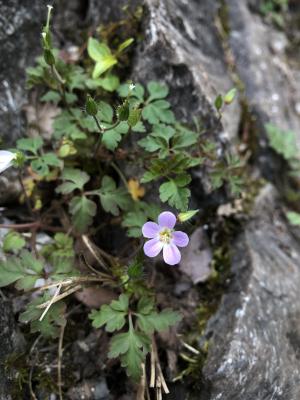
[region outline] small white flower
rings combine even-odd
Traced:
[[[129,88],[131,91],[135,89],[136,85],[135,87],[135,84],[131,83],[129,86]]]
[[[9,152],[11,151],[0,150],[0,173],[1,173],[8,168],[13,165],[13,160],[15,160],[17,156],[17,154],[15,153]]]

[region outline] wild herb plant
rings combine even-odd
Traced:
[[[188,246],[188,234],[174,229],[176,223],[182,225],[196,214],[198,210],[188,210],[191,194],[192,169],[198,167],[210,172],[212,189],[226,185],[235,194],[239,194],[242,182],[242,165],[236,157],[228,156],[221,160],[214,142],[208,139],[204,131],[178,121],[168,100],[169,88],[164,82],[151,81],[146,84],[119,81],[118,70],[124,53],[133,45],[134,39],[129,38],[113,47],[95,37],[89,37],[86,50],[75,62],[62,58],[59,50],[54,48],[50,29],[51,7],[49,7],[47,22],[42,32],[43,55],[38,57],[36,66],[27,69],[28,89],[39,89],[40,101],[52,104],[59,112],[53,121],[53,132],[50,139],[40,134],[17,140],[16,149],[0,151],[0,172],[13,165],[19,170],[23,192],[22,199],[28,206],[28,214],[26,223],[11,225],[3,243],[4,258],[0,263],[0,287],[15,284],[16,289],[36,294],[20,317],[21,322],[31,322],[31,332],[41,332],[44,336],[53,338],[63,334],[67,319],[67,297],[88,285],[101,284],[111,287],[116,292],[118,299],[91,312],[89,316],[94,328],[104,328],[111,336],[108,358],[118,358],[134,380],[139,381],[144,372],[146,356],[150,352],[155,355],[154,334],[180,322],[180,314],[170,309],[162,309],[156,302],[155,291],[144,278],[144,269],[147,262],[140,248],[142,234],[149,240],[143,245],[146,256],[155,257],[161,250],[166,264],[175,265],[180,261],[179,247]],[[113,256],[103,249],[97,238],[98,225],[103,225],[107,232],[116,225],[121,233],[126,229],[130,251],[125,257],[117,252]],[[77,268],[80,256],[74,249],[79,242],[95,260],[96,267],[85,261],[86,273]],[[215,104],[220,117],[222,108],[234,101],[235,89],[222,96],[218,96]],[[37,231],[46,232],[52,237],[49,242],[41,245],[36,242]],[[164,382],[159,364],[157,364],[157,375]],[[20,232],[30,232],[30,239]]]

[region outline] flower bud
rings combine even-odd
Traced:
[[[197,214],[199,210],[189,210],[191,211],[183,212],[178,214],[177,218],[179,222],[185,222],[187,221]]]
[[[98,111],[97,103],[95,101],[90,95],[87,96],[86,105],[86,111],[88,115],[92,116],[96,116],[96,115]]]
[[[129,116],[129,105],[127,101],[124,102],[124,103],[117,108],[117,112],[119,120],[122,121],[127,121]]]
[[[51,50],[47,49],[44,49],[44,59],[47,64],[51,66],[55,65],[55,58]]]

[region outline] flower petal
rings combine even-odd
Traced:
[[[7,169],[8,168],[12,165],[12,161],[16,158],[16,154],[9,151],[1,150],[0,151],[0,173]]]
[[[163,243],[157,238],[155,238],[148,241],[144,244],[144,253],[149,257],[154,257],[158,255],[162,249],[163,247]]]
[[[142,230],[143,236],[147,238],[153,238],[157,236],[159,232],[160,228],[157,223],[151,222],[147,222],[143,225]]]
[[[173,229],[176,223],[176,217],[173,213],[166,211],[167,212],[162,212],[158,217],[158,223],[160,227],[165,228]]]
[[[176,246],[181,247],[185,247],[187,246],[189,242],[189,238],[187,234],[181,231],[175,231],[173,232],[172,233],[173,242]]]
[[[177,245],[172,244],[168,244],[163,247],[163,257],[165,262],[170,265],[174,265],[179,263],[181,259],[181,255],[180,252],[176,246]]]

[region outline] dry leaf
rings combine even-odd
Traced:
[[[201,228],[197,228],[193,233],[190,238],[190,242],[188,246],[182,250],[182,257],[179,268],[181,272],[185,273],[192,281],[195,284],[206,281],[210,275],[212,271],[210,266],[212,259],[212,254],[205,231]]]
[[[108,289],[97,287],[88,287],[81,290],[83,291],[76,292],[75,297],[89,308],[99,308],[104,304],[109,304],[112,300],[117,299],[117,295],[115,293]]]
[[[130,179],[128,182],[128,190],[131,195],[133,200],[136,201],[143,197],[145,195],[145,191],[144,187],[140,186],[140,184],[138,180],[134,179]]]

